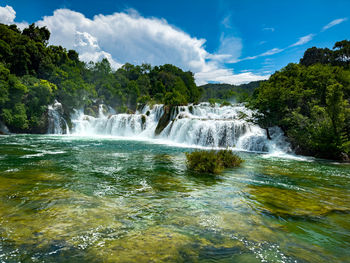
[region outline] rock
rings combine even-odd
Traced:
[[[170,122],[171,120],[172,122],[172,118],[174,115],[174,111],[176,111],[176,107],[164,106],[164,112],[158,123],[158,124],[155,130],[155,134],[158,135],[159,135]],[[176,113],[175,116],[176,118]]]
[[[146,116],[145,115],[141,115],[141,119],[142,127],[143,131],[146,127]]]
[[[340,154],[340,156],[341,160],[345,162],[350,162],[350,158],[349,155],[343,152]]]

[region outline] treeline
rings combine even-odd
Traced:
[[[12,132],[22,132],[45,133],[47,129],[47,105],[53,103],[55,99],[62,103],[67,120],[73,109],[83,108],[90,114],[97,112],[97,105],[102,102],[112,107],[118,112],[132,112],[136,110],[137,105],[148,102],[164,103],[168,105],[180,105],[198,102],[201,96],[201,89],[195,85],[193,72],[185,72],[170,64],[153,67],[147,64],[136,66],[128,63],[116,71],[112,69],[107,59],[94,63],[85,63],[79,60],[78,52],[71,50],[67,50],[60,46],[48,46],[50,32],[44,27],[38,27],[33,24],[22,31],[14,25],[8,26],[0,23],[0,121],[7,125]]]
[[[199,87],[203,90],[203,92],[201,97],[201,101],[208,101],[213,99],[217,102],[233,101],[238,102],[247,102],[254,92],[255,89],[259,87],[259,85],[264,81],[254,81],[247,84],[236,85],[226,84],[206,84]]]
[[[307,49],[299,64],[292,63],[272,75],[268,81],[264,82],[255,90],[250,105],[253,109],[257,109],[256,120],[259,125],[266,128],[276,125],[281,127],[298,153],[333,159],[348,159],[350,151],[350,109],[349,105],[350,99],[350,41],[345,40],[335,43],[333,50],[317,48]]]

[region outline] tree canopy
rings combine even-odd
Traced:
[[[298,153],[306,154],[328,158],[339,159],[350,153],[350,74],[349,63],[350,59],[349,46],[349,41],[345,40],[336,43],[333,51],[327,49],[311,48],[306,51],[299,64],[291,63],[281,70],[276,72],[254,92],[250,105],[253,109],[257,109],[256,122],[265,128],[277,125],[283,129]]]

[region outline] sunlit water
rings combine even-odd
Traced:
[[[139,141],[58,136],[15,135],[0,137],[0,262],[350,262],[350,165],[311,159],[284,159],[266,155],[249,153],[239,153],[246,161],[241,168],[230,169],[217,176],[202,176],[186,171],[185,154],[189,149]]]

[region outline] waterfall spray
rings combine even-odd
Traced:
[[[257,125],[250,122],[253,112],[241,104],[220,107],[219,105],[212,106],[208,103],[202,103],[197,105],[181,106],[174,108],[170,113],[170,120],[164,129],[157,136],[155,133],[156,128],[160,119],[165,113],[163,105],[157,104],[152,107],[147,105],[140,111],[138,111],[134,114],[114,114],[107,117],[103,112],[103,106],[99,106],[99,115],[97,118],[86,115],[82,111],[76,111],[72,118],[73,129],[72,134],[77,135],[89,136],[100,135],[131,137],[141,139],[160,139],[174,143],[178,143],[189,146],[198,146],[214,148],[225,148],[230,147],[238,150],[260,152],[270,152],[277,151],[286,152],[290,150],[282,131],[277,127],[271,128],[271,134],[272,140],[267,140],[265,130]]]
[[[65,133],[70,134],[69,129],[67,122],[63,117],[63,109],[62,104],[56,100],[53,104],[48,106],[48,134],[61,134]]]

